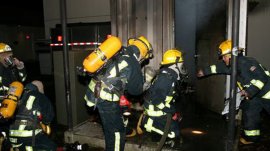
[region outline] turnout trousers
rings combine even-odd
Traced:
[[[99,100],[97,103],[97,107],[100,115],[103,127],[103,129],[105,137],[105,143],[106,151],[124,151],[125,143],[125,130],[124,121],[122,113],[120,109],[119,102],[117,101],[115,102],[103,100]]]
[[[269,115],[270,115],[270,100],[256,97],[253,98],[249,100],[243,100],[241,106],[243,113],[243,132],[242,137],[249,141],[255,142],[259,140],[261,134],[260,130],[261,118],[261,112],[264,108],[266,110]]]

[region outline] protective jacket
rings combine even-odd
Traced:
[[[152,84],[146,93],[144,100],[145,101],[143,105],[144,105],[146,117],[143,119],[144,127],[148,132],[155,132],[161,135],[163,135],[163,131],[166,123],[166,114],[170,113],[171,114],[173,115],[176,111],[175,106],[175,101],[177,93],[176,94],[177,78],[177,73],[173,70],[169,68],[161,68],[155,79],[153,80]],[[169,138],[174,138],[179,136],[179,129],[178,122],[173,120],[170,127],[170,132],[168,135]]]
[[[35,85],[31,84],[27,84],[23,95],[21,100],[19,101],[18,108],[15,118],[14,122],[10,125],[9,135],[10,137],[10,142],[12,143],[13,147],[17,147],[23,149],[23,150],[28,147],[30,147],[33,145],[37,147],[42,146],[42,145],[46,147],[46,143],[48,144],[52,144],[49,140],[44,144],[40,145],[42,144],[38,141],[42,136],[42,139],[46,140],[49,138],[43,138],[45,134],[43,132],[40,123],[47,125],[51,123],[54,117],[54,112],[53,107],[49,99],[43,94],[39,92],[37,87]],[[53,150],[50,146],[51,146],[52,145],[48,145],[49,147],[46,149]],[[33,143],[33,139],[35,139],[34,142],[36,144],[31,144]]]
[[[243,89],[248,92],[249,98],[258,97],[266,99],[270,99],[270,88],[269,71],[268,71],[260,64],[253,58],[243,56],[239,56],[238,58],[237,73],[237,84],[241,91]],[[225,74],[229,75],[231,72],[231,67],[225,65],[225,63],[221,62],[219,63],[206,68],[203,70],[204,74],[204,75],[219,74]]]
[[[243,116],[244,136],[246,140],[253,141],[258,141],[260,134],[260,113],[262,109],[266,109],[270,114],[270,110],[269,108],[270,104],[269,99],[270,101],[270,81],[269,72],[260,64],[253,58],[242,56],[238,56],[237,73],[237,84],[240,90],[245,90],[248,95],[248,100],[242,101],[241,106],[243,112]],[[221,74],[231,74],[231,67],[227,66],[223,62],[217,63],[219,64],[209,66],[203,70],[204,75]]]
[[[105,67],[101,70],[99,74],[92,78],[89,84],[85,97],[88,106],[91,107],[95,105],[99,99],[109,101],[119,101],[120,97],[125,91],[129,94],[134,95],[140,95],[142,92],[143,82],[143,78],[140,65],[136,58],[131,54],[129,49],[137,49],[136,47],[130,46],[123,49],[121,53],[111,59],[109,63],[107,63]],[[99,94],[95,97],[95,87],[97,90],[97,82],[100,82]]]
[[[0,96],[1,96],[5,95],[7,90],[8,90],[9,86],[10,83],[17,80],[17,81],[24,82],[26,79],[26,72],[25,68],[21,69],[17,69],[16,67],[12,68],[9,67],[9,68],[4,67],[1,63],[0,65]]]

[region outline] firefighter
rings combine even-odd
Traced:
[[[7,94],[8,93],[9,85],[14,81],[24,82],[26,79],[26,71],[24,65],[24,63],[16,58],[13,57],[13,53],[11,47],[8,45],[4,43],[0,43],[0,107],[3,100]],[[6,138],[7,134],[8,134],[8,127],[11,121],[2,117],[0,119],[0,138]]]
[[[0,43],[0,63],[1,61],[0,68],[0,95],[3,96],[5,95],[11,82],[16,81],[24,82],[26,78],[26,71],[24,67],[24,63],[16,58],[13,57],[13,53],[11,47],[8,45],[4,43]]]
[[[96,50],[91,54],[84,60],[84,67],[88,72],[91,71],[93,62],[99,62],[94,56],[95,52],[100,59],[100,60],[104,60],[110,56],[111,57],[104,66],[95,73],[90,82],[87,89],[85,97],[86,102],[89,107],[97,107],[102,121],[105,138],[105,145],[106,151],[123,151],[124,149],[126,132],[125,131],[125,125],[123,120],[123,116],[119,102],[120,98],[124,93],[124,92],[130,95],[141,95],[143,88],[143,77],[140,64],[142,61],[151,57],[152,47],[146,38],[142,36],[138,38],[130,38],[128,41],[128,46],[123,48],[119,38],[112,36],[102,43],[97,50]],[[118,52],[114,55],[108,55],[108,52]]]
[[[17,148],[21,151],[39,150],[54,151],[56,150],[57,146],[54,142],[50,140],[48,136],[51,132],[50,125],[54,117],[54,110],[52,105],[50,101],[44,94],[44,90],[42,82],[35,80],[30,83],[26,84],[21,100],[19,101],[18,108],[15,118],[14,122],[10,125],[9,136],[9,140],[13,148]]]
[[[147,91],[144,100],[145,116],[143,119],[142,124],[146,131],[152,133],[152,141],[158,142],[161,139],[162,135],[166,135],[167,138],[165,143],[167,147],[178,148],[180,147],[180,140],[179,119],[179,115],[176,111],[175,106],[175,100],[177,96],[177,91],[178,82],[182,77],[182,76],[187,74],[186,70],[184,67],[184,60],[182,54],[182,52],[176,49],[170,49],[165,52],[161,63],[161,67],[159,71],[153,81],[150,87]],[[166,122],[168,115],[171,115],[168,120],[171,124],[170,123],[168,134],[164,134]]]
[[[239,92],[244,99],[241,104],[241,108],[243,112],[242,116],[243,120],[243,130],[242,134],[239,141],[243,144],[251,144],[259,141],[260,135],[260,113],[264,108],[270,114],[270,80],[269,73],[256,59],[242,55],[241,49],[238,56],[237,71],[237,84],[241,92]],[[223,62],[218,63],[205,68],[198,71],[197,76],[200,77],[217,74],[227,74],[227,75],[231,74],[231,58],[232,44],[231,40],[226,40],[220,44],[218,53],[220,58],[222,58]]]

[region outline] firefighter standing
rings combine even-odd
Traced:
[[[151,132],[152,136],[152,141],[159,141],[162,135],[164,135],[164,130],[166,123],[168,114],[173,115],[173,118],[171,118],[171,124],[169,128],[169,131],[167,139],[165,143],[168,147],[179,148],[180,146],[180,137],[179,120],[179,116],[176,112],[175,105],[175,101],[177,94],[176,90],[177,88],[178,82],[182,77],[182,75],[186,75],[187,73],[183,65],[184,60],[181,51],[175,49],[171,49],[166,51],[163,56],[163,59],[161,63],[161,67],[155,78],[152,83],[149,89],[147,90],[144,102],[145,113],[146,115],[142,121],[144,127],[147,132]]]
[[[14,122],[10,126],[9,135],[9,139],[11,143],[13,148],[17,148],[21,151],[27,150],[38,150],[55,151],[57,147],[55,143],[49,139],[47,135],[51,132],[49,125],[54,117],[54,112],[53,107],[50,101],[44,94],[43,84],[39,81],[33,81],[25,86],[24,92],[21,99],[18,104],[18,109],[15,118]]]
[[[143,75],[142,75],[140,62],[150,57],[150,53],[152,49],[151,45],[146,38],[142,36],[138,38],[133,38],[128,40],[128,47],[121,47],[121,41],[116,37],[112,36],[105,41],[91,54],[84,60],[84,68],[89,72],[94,67],[92,63],[104,61],[107,61],[106,65],[101,68],[92,78],[88,86],[85,97],[86,102],[89,107],[97,106],[102,121],[105,138],[106,151],[123,151],[125,144],[125,135],[126,135],[124,122],[122,113],[120,108],[119,101],[120,98],[125,92],[131,95],[141,95],[143,88]],[[111,52],[118,52],[115,55],[109,54]],[[100,59],[97,61],[96,57],[96,56]],[[92,70],[95,72],[95,69]],[[110,56],[111,58],[107,57]]]
[[[24,67],[24,63],[16,58],[13,57],[13,53],[11,47],[8,45],[4,43],[0,43],[0,105],[7,94],[9,87],[9,86],[13,81],[17,81],[24,82],[26,79],[26,71]],[[4,119],[3,117],[0,117],[0,139],[6,138],[6,136],[8,132],[8,127],[10,123],[8,119]]]
[[[250,144],[259,141],[260,135],[260,113],[264,108],[270,114],[270,75],[268,71],[258,62],[253,58],[244,56],[240,53],[238,56],[237,73],[237,84],[240,90],[240,94],[242,95],[244,99],[241,104],[241,108],[243,112],[243,133],[239,141],[244,144]],[[231,72],[231,56],[232,44],[231,40],[226,40],[220,44],[219,49],[219,57],[222,57],[223,62],[217,63],[219,64],[212,65],[204,69],[200,69],[197,74],[198,77],[202,77],[204,76],[216,74],[225,74],[229,75]]]

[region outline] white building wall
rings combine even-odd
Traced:
[[[110,21],[110,1],[108,0],[66,0],[67,22],[68,23],[85,23],[102,22],[106,22]],[[50,34],[50,29],[55,27],[56,24],[60,24],[61,23],[60,16],[60,0],[45,0],[43,1],[44,9],[44,14],[45,34],[46,38],[49,38]]]
[[[263,65],[269,69],[270,69],[270,63],[269,59],[270,55],[270,1],[268,0],[261,0],[261,2],[255,8],[255,9],[248,14],[248,27],[247,48],[247,55],[250,56],[254,57]]]

